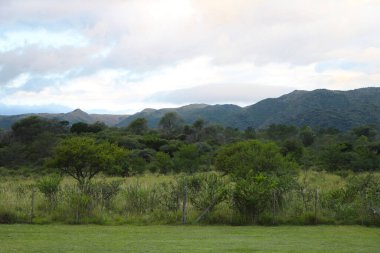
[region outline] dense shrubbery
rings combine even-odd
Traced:
[[[379,224],[380,192],[380,180],[377,173],[380,169],[380,135],[374,126],[362,126],[344,133],[331,129],[312,129],[306,126],[300,129],[293,126],[271,125],[264,129],[249,128],[244,131],[208,124],[202,120],[197,120],[191,125],[184,125],[182,120],[174,112],[162,117],[157,130],[148,128],[146,120],[138,118],[126,128],[107,128],[104,124],[96,123],[91,125],[78,123],[70,127],[67,123],[33,117],[24,119],[14,125],[10,132],[0,132],[0,174],[4,176],[35,176],[39,179],[25,185],[20,183],[8,188],[0,187],[0,223],[24,222],[109,223],[135,222],[140,223],[181,223],[183,207],[186,204],[187,221],[230,224],[314,224],[318,223],[357,224]],[[166,175],[164,181],[147,184],[137,181],[126,183],[130,178],[145,174]],[[324,175],[323,171],[338,174],[344,184],[334,187],[311,175]],[[98,174],[117,176],[120,180],[115,181],[95,179]],[[61,181],[64,173],[76,178],[78,184]],[[59,172],[62,176],[51,176],[51,172]]]
[[[184,202],[184,189],[186,189],[186,205],[187,223],[237,224],[261,224],[265,225],[280,224],[347,224],[380,225],[380,174],[369,174],[351,175],[345,178],[330,174],[312,172],[312,176],[302,175],[309,180],[298,180],[294,187],[280,194],[272,178],[259,174],[234,182],[231,176],[223,176],[219,173],[209,172],[185,176],[151,176],[133,179],[99,179],[94,181],[83,191],[71,180],[65,179],[56,188],[56,177],[42,179],[39,183],[32,185],[26,181],[22,183],[4,182],[0,184],[0,223],[26,222],[41,223],[59,222],[72,223],[121,224],[125,223],[150,224],[182,224],[182,210]],[[57,191],[46,190],[40,185],[53,185]],[[54,206],[50,203],[53,191]],[[321,188],[324,184],[330,187]]]

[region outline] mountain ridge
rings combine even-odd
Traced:
[[[369,87],[345,91],[321,89],[311,91],[299,90],[294,91],[276,98],[268,98],[251,105],[243,107],[231,104],[218,104],[214,105],[200,104],[191,104],[175,108],[167,108],[157,109],[147,108],[139,112],[132,115],[90,114],[78,109],[68,113],[52,114],[43,113],[37,114],[29,114],[5,116],[0,116],[0,127],[5,128],[10,128],[11,124],[24,117],[35,115],[47,118],[56,118],[60,120],[68,120],[71,124],[80,121],[88,123],[93,123],[97,121],[103,122],[110,126],[125,127],[134,120],[138,118],[146,118],[149,127],[155,128],[162,116],[169,112],[175,112],[181,116],[186,124],[190,124],[199,119],[204,119],[207,123],[214,124],[218,124],[228,127],[243,129],[248,127],[263,128],[272,124],[283,124],[299,126],[309,125],[314,128],[335,128],[343,131],[360,125],[373,124],[380,128],[380,88],[374,87]]]

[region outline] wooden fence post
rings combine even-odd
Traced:
[[[314,217],[314,221],[316,225],[318,222],[318,207],[319,195],[319,191],[320,190],[316,189],[315,194],[315,203],[314,210],[315,208],[314,212],[315,210]]]
[[[186,224],[186,210],[187,194],[187,189],[186,184],[183,189],[183,200],[182,213],[183,211],[182,222],[184,224]]]
[[[276,209],[276,197],[275,190],[272,191],[273,195],[272,193],[273,197],[273,201],[272,216],[272,224],[275,225],[275,221]]]
[[[34,211],[35,194],[35,188],[32,188],[31,201],[30,217],[30,223],[33,223]]]

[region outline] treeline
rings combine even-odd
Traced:
[[[32,171],[44,173],[55,148],[62,140],[77,136],[92,138],[98,141],[105,141],[116,145],[128,152],[122,169],[107,172],[124,176],[130,176],[143,173],[147,171],[164,174],[181,172],[190,173],[215,170],[215,158],[219,149],[225,145],[254,139],[264,142],[274,142],[280,149],[281,154],[294,161],[304,169],[311,168],[315,170],[338,171],[380,171],[380,135],[375,126],[368,125],[355,128],[346,132],[341,132],[335,129],[313,129],[307,126],[300,128],[284,125],[271,125],[264,129],[255,129],[250,127],[243,131],[218,125],[210,125],[201,118],[190,125],[184,125],[180,117],[174,113],[167,113],[160,121],[156,129],[148,129],[147,122],[144,118],[135,119],[127,128],[111,128],[100,122],[90,124],[79,122],[70,126],[68,122],[41,118],[34,116],[22,119],[13,125],[11,131],[0,131],[0,167],[4,167],[1,173],[23,173],[28,174]]]
[[[210,124],[201,119],[187,126],[176,113],[168,113],[161,118],[156,129],[148,128],[146,119],[141,118],[134,120],[127,128],[110,128],[99,122],[93,124],[77,123],[70,126],[68,122],[32,117],[23,119],[13,125],[11,131],[1,133],[0,150],[0,164],[3,175],[50,174],[31,184],[12,184],[8,182],[0,185],[0,223],[27,222],[108,223],[123,223],[136,221],[140,223],[161,223],[202,222],[225,224],[357,224],[380,225],[380,178],[378,174],[380,167],[380,135],[374,126],[361,126],[346,132],[340,132],[335,129],[313,129],[307,126],[301,128],[283,125],[271,125],[264,129],[248,128],[244,131]],[[126,178],[147,173],[157,175],[170,174],[166,181],[142,185],[138,181],[133,184],[127,183]],[[93,178],[100,174],[125,177],[118,180],[105,179],[101,181]],[[328,179],[323,183],[324,171],[340,175],[337,180]],[[72,177],[76,183],[61,183],[64,174]],[[52,171],[60,174],[51,176]]]

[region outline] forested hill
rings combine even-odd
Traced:
[[[353,127],[366,124],[373,124],[380,128],[380,88],[364,88],[349,91],[334,91],[322,89],[311,91],[295,91],[286,95],[276,98],[265,99],[253,105],[245,107],[241,107],[234,105],[210,105],[200,104],[190,105],[178,108],[164,109],[157,110],[151,109],[147,109],[131,116],[120,122],[117,126],[124,127],[137,118],[147,118],[149,127],[156,127],[159,120],[166,112],[175,112],[179,114],[186,123],[191,123],[201,117],[209,123],[216,124],[242,129],[249,127],[262,128],[272,124],[283,124],[301,126],[308,125],[314,128],[322,127],[327,128],[331,127],[341,130],[347,130]]]
[[[140,112],[130,116],[125,115],[89,114],[78,109],[70,113],[52,114],[33,114],[43,117],[69,121],[70,123],[83,122],[91,124],[97,121],[103,122],[110,126],[126,127],[137,118],[146,118],[148,121],[148,126],[153,128],[156,127],[162,116],[169,112],[175,112],[183,119],[185,123],[190,124],[196,120],[201,118],[210,124],[218,124],[228,127],[243,129],[248,127],[263,128],[271,124],[282,124],[300,126],[308,125],[314,128],[335,128],[344,131],[360,125],[373,124],[380,128],[380,88],[363,88],[349,91],[334,91],[322,89],[311,91],[301,91],[297,90],[277,98],[272,98],[263,100],[255,104],[245,107],[230,104],[218,105],[193,104],[177,108],[171,108],[155,110],[156,109],[146,109]],[[15,122],[32,114],[22,114],[24,115],[4,116],[0,116],[0,128],[8,129]]]
[[[67,113],[51,114],[47,113],[31,114],[25,114],[8,116],[4,116],[0,115],[0,128],[9,129],[12,125],[12,124],[21,119],[30,116],[34,115],[45,118],[52,119],[56,119],[60,121],[67,121],[72,124],[78,122],[84,122],[90,124],[97,122],[97,121],[102,122],[109,126],[113,126],[117,124],[129,116],[125,115],[121,115],[101,114],[89,114],[79,109],[74,110],[74,111]]]

